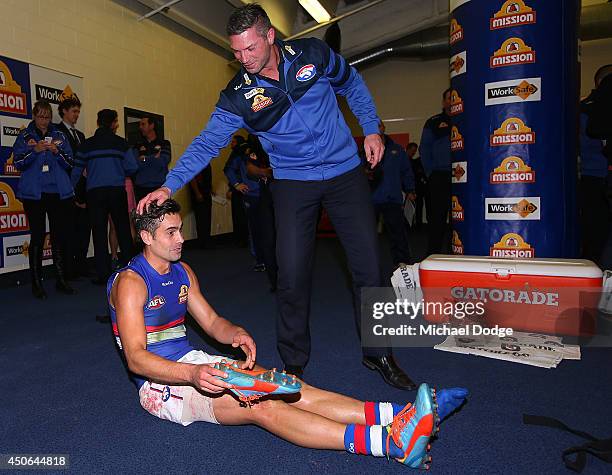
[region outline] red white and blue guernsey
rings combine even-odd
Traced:
[[[147,340],[147,350],[168,360],[177,361],[194,349],[187,340],[185,323],[184,323],[190,284],[188,274],[180,262],[170,263],[170,271],[165,274],[159,274],[148,262],[142,253],[131,260],[128,265],[111,276],[107,284],[107,294],[114,333],[118,346],[122,349],[118,328],[115,308],[110,304],[110,295],[113,284],[120,273],[129,270],[138,274],[143,280],[147,287],[147,302],[143,308]],[[132,378],[139,389],[144,384],[145,380],[138,376],[132,374]]]

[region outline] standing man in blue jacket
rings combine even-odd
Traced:
[[[186,183],[228,144],[233,133],[241,127],[258,136],[269,158],[275,180],[272,185],[277,233],[279,319],[277,327],[278,349],[288,372],[301,375],[310,355],[309,315],[315,231],[319,207],[325,206],[344,247],[353,277],[356,324],[360,326],[360,288],[381,286],[378,243],[369,188],[352,135],[338,107],[336,93],[345,96],[365,135],[364,146],[367,160],[373,167],[380,161],[384,148],[378,129],[379,119],[371,96],[359,74],[323,42],[316,39],[302,39],[286,42],[277,39],[266,12],[258,4],[247,4],[235,11],[228,20],[227,31],[231,47],[242,68],[223,91],[207,126],[186,150],[176,167],[170,172],[163,187],[144,198],[138,205],[139,213],[151,202],[166,200]],[[387,383],[400,388],[411,389],[416,386],[395,362],[389,349],[363,347],[364,364],[371,369],[380,371]]]
[[[109,213],[115,225],[123,262],[125,265],[134,254],[129,221],[127,195],[125,188],[125,177],[135,173],[138,167],[133,153],[125,139],[116,135],[118,124],[118,116],[116,110],[105,109],[98,111],[97,118],[98,128],[93,136],[87,139],[78,150],[71,177],[73,184],[77,183],[84,169],[87,175],[87,202],[92,228],[94,247],[94,259],[97,276],[93,283],[104,286],[111,273],[110,257],[108,251],[107,231]]]
[[[427,213],[428,231],[428,254],[441,253],[445,252],[448,245],[445,241],[447,234],[447,219],[450,208],[451,198],[451,161],[450,138],[451,123],[450,119],[451,89],[446,89],[443,94],[443,112],[428,119],[424,126],[419,149],[423,167],[428,179],[428,196],[429,196]]]
[[[138,162],[138,169],[134,177],[134,189],[136,200],[140,200],[149,193],[160,187],[164,182],[168,173],[168,167],[171,161],[171,145],[169,141],[158,136],[156,121],[151,117],[142,117],[139,123],[139,129],[143,139],[136,147]]]
[[[416,197],[415,192],[415,181],[413,171],[407,155],[403,148],[386,135],[384,123],[380,122],[380,133],[384,139],[385,150],[380,166],[382,171],[380,179],[375,183],[372,192],[372,199],[377,216],[382,215],[385,227],[390,241],[392,258],[395,266],[404,263],[411,263],[411,255],[409,245],[408,231],[405,221],[403,209],[404,199],[402,191],[406,193],[408,199],[414,201]]]

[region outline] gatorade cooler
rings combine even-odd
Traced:
[[[598,302],[602,286],[602,272],[592,261],[542,258],[509,260],[505,259],[471,256],[431,255],[420,264],[419,275],[424,302],[427,306],[424,318],[433,323],[445,323],[478,320],[488,326],[508,327],[517,330],[563,335],[584,336],[595,334]],[[456,308],[465,307],[467,302],[478,303],[484,311],[479,318],[471,319],[469,315],[458,318],[440,310],[455,307],[459,301],[464,303]],[[474,312],[478,318],[477,308]]]

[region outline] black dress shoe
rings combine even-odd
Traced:
[[[386,383],[399,389],[408,390],[413,390],[417,388],[417,386],[396,363],[392,355],[387,355],[380,357],[363,357],[363,364],[368,368],[372,370],[377,370],[382,376]]]
[[[295,375],[298,379],[303,379],[304,368],[302,366],[286,365],[285,364],[284,371],[288,374]]]

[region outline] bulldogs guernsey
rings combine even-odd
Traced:
[[[193,349],[187,340],[184,320],[187,309],[187,304],[189,285],[189,278],[183,266],[178,262],[170,264],[170,272],[160,275],[148,262],[142,253],[131,260],[127,266],[111,276],[107,285],[107,295],[110,303],[110,293],[114,282],[119,273],[129,269],[139,274],[146,284],[148,293],[147,303],[144,307],[144,316],[147,338],[147,350],[157,355],[173,361],[177,361]],[[118,331],[115,308],[109,304],[114,334],[119,348],[123,349]],[[139,389],[146,381],[137,375],[132,374],[132,378]]]

